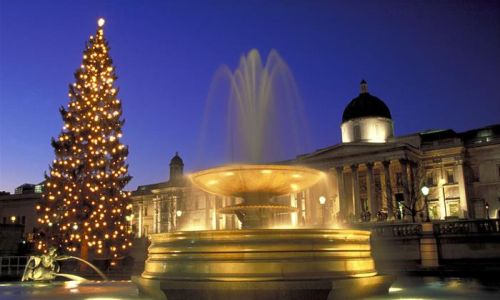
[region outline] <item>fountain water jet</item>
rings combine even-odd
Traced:
[[[264,63],[257,49],[253,49],[247,53],[241,56],[238,68],[233,71],[226,65],[221,66],[216,72],[209,93],[201,130],[200,153],[209,153],[206,158],[212,161],[221,154],[225,153],[227,159],[232,162],[259,163],[277,161],[289,156],[305,152],[308,145],[307,124],[305,120],[303,106],[293,74],[287,64],[275,50],[271,50]],[[220,144],[225,144],[225,149],[213,149]],[[220,139],[225,135],[220,133],[225,131],[226,141]],[[210,143],[210,148],[205,145],[207,139]]]

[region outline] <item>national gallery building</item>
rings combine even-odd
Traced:
[[[394,136],[394,126],[390,110],[382,100],[369,93],[366,82],[362,80],[360,94],[347,104],[343,114],[341,126],[342,143],[299,156],[285,163],[311,167],[323,171],[326,175],[324,181],[310,188],[288,196],[274,199],[275,203],[286,204],[296,208],[296,213],[276,214],[274,222],[276,226],[326,226],[357,222],[420,222],[426,219],[437,220],[477,218],[497,218],[500,210],[500,124],[458,133],[450,129],[421,132],[403,136]],[[195,188],[183,173],[184,163],[177,153],[170,162],[170,181],[140,186],[132,194],[134,209],[133,223],[139,238],[152,233],[165,232],[177,230],[200,230],[235,229],[241,226],[236,216],[218,213],[222,207],[239,203],[239,199],[212,195]],[[428,188],[426,197],[421,191],[424,186]]]

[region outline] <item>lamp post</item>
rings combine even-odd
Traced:
[[[489,203],[487,202],[485,202],[486,216],[488,220],[490,218],[489,213]]]
[[[324,206],[326,202],[326,200],[325,196],[320,196],[319,199],[318,199],[321,206],[322,216],[322,223],[323,227],[325,225]]]
[[[430,222],[429,214],[428,201],[429,188],[427,186],[423,186],[421,189],[421,191],[425,198],[425,202],[426,216],[426,222]]]

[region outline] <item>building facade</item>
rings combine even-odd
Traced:
[[[422,221],[428,217],[432,220],[475,218],[497,218],[500,207],[500,124],[458,133],[450,129],[426,131],[403,136],[394,136],[394,126],[390,110],[383,101],[369,93],[367,84],[363,79],[360,94],[346,105],[341,122],[342,143],[299,156],[284,163],[308,166],[324,171],[326,175],[324,181],[310,188],[285,197],[279,197],[273,200],[297,208],[297,213],[276,215],[274,223],[286,226],[339,226],[343,223],[393,221]],[[239,200],[211,195],[195,188],[183,174],[183,160],[176,154],[170,162],[170,181],[155,184],[140,186],[132,194],[134,206],[134,226],[139,237],[152,233],[180,230],[203,229],[210,230],[239,228],[240,224],[236,217],[217,213],[221,207],[239,202]],[[425,197],[421,191],[422,186],[429,187],[429,194]]]
[[[24,238],[31,240],[37,227],[36,205],[41,201],[43,189],[43,183],[37,184],[28,184],[26,183],[16,188],[14,194],[11,194],[7,192],[0,192],[0,224],[13,224],[22,225],[23,227]]]
[[[222,215],[217,212],[221,207],[235,203],[236,199],[231,199],[227,197],[221,197],[209,194],[193,187],[189,179],[183,173],[184,165],[183,161],[177,153],[170,161],[170,176],[168,181],[159,183],[139,186],[131,195],[133,206],[133,218],[132,223],[137,237],[141,238],[153,233],[168,232],[179,230],[208,230],[233,229],[240,226],[235,216]]]

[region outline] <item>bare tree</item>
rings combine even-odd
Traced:
[[[419,163],[415,163],[410,165],[408,179],[405,183],[404,181],[398,182],[398,188],[401,188],[405,196],[405,201],[401,202],[403,209],[403,217],[408,215],[412,217],[412,222],[416,222],[416,218],[419,213],[423,213],[425,210],[425,201],[424,197],[421,192],[421,189],[425,184],[426,173],[423,164]]]

